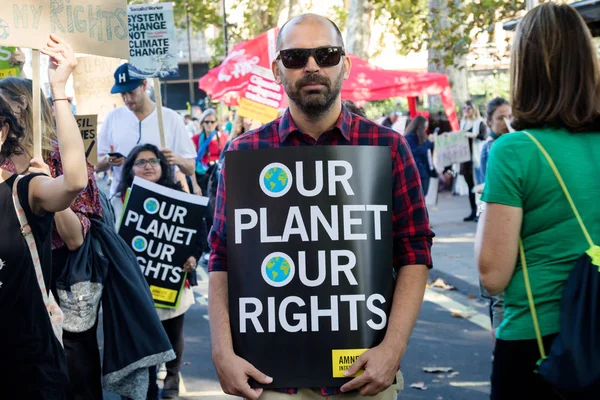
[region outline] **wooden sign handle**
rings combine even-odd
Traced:
[[[166,148],[166,143],[164,129],[162,109],[162,96],[161,91],[160,82],[159,78],[154,78],[154,87],[158,119],[160,136],[161,149]]]
[[[42,134],[41,111],[40,82],[40,51],[36,49],[32,49],[32,96],[33,102],[32,106],[33,114],[33,155],[37,158],[42,158]]]

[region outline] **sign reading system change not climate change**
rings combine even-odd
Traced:
[[[172,3],[160,3],[158,4],[146,4],[132,5],[128,7],[130,62],[129,72],[132,77],[142,79],[152,77],[173,77],[178,76],[178,57],[177,53],[174,20]]]
[[[342,375],[365,350],[378,345],[385,335],[393,290],[392,257],[392,169],[389,147],[359,146],[330,146],[326,147],[302,147],[228,152],[226,156],[227,214],[227,256],[230,318],[235,352],[275,380],[268,387],[338,387],[349,381]]]
[[[186,275],[183,269],[184,262],[197,251],[200,222],[205,214],[205,207],[209,198],[192,195],[165,187],[136,177],[130,191],[118,234],[130,245],[137,257],[139,264],[148,283],[156,306],[164,308],[175,308],[178,304]]]

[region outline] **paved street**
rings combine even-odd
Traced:
[[[468,214],[468,201],[466,197],[452,196],[444,192],[440,197],[438,205],[430,208],[430,214],[436,237],[433,250],[435,267],[431,274],[432,278],[442,277],[446,282],[456,286],[459,290],[445,290],[437,288],[428,288],[422,310],[401,367],[405,380],[405,390],[399,395],[399,399],[427,399],[440,400],[445,399],[476,400],[489,398],[492,343],[486,304],[473,296],[477,294],[477,274],[473,259],[473,246],[476,224],[463,222],[462,218]],[[197,302],[186,314],[185,330],[186,344],[180,398],[189,399],[223,399],[227,397],[221,391],[211,359],[208,315],[207,278],[206,272],[201,270],[199,287],[194,288]],[[426,367],[453,368],[448,373],[427,373],[422,370]],[[411,388],[410,384],[421,384],[426,390]],[[107,396],[108,400],[114,400],[117,396]]]

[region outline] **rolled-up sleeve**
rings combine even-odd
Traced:
[[[406,265],[425,265],[432,268],[431,248],[434,235],[430,228],[428,215],[416,165],[409,147],[404,137],[398,135],[398,143],[392,149],[393,185],[393,213],[392,217],[393,231],[393,240],[394,268],[398,269]]]
[[[227,247],[226,224],[226,167],[226,163],[224,163],[221,170],[216,197],[213,221],[213,225],[210,231],[209,238],[209,244],[211,251],[208,268],[209,272],[216,271],[227,271]]]

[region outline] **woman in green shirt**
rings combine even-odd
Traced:
[[[565,283],[577,259],[587,250],[588,246],[571,208],[549,165],[536,145],[523,131],[527,131],[542,144],[557,166],[594,241],[600,241],[600,169],[596,161],[600,159],[600,72],[590,33],[583,20],[571,6],[544,3],[527,14],[519,24],[512,47],[511,64],[511,101],[516,132],[499,138],[491,149],[483,198],[488,205],[479,222],[475,251],[483,285],[492,296],[505,291],[504,319],[497,331],[492,378],[492,399],[575,399],[598,398],[599,388],[590,388],[589,393],[558,393],[533,371],[540,356],[526,292],[521,264],[518,260],[519,237],[523,242],[531,286],[545,348],[549,349],[559,330],[560,303]]]

